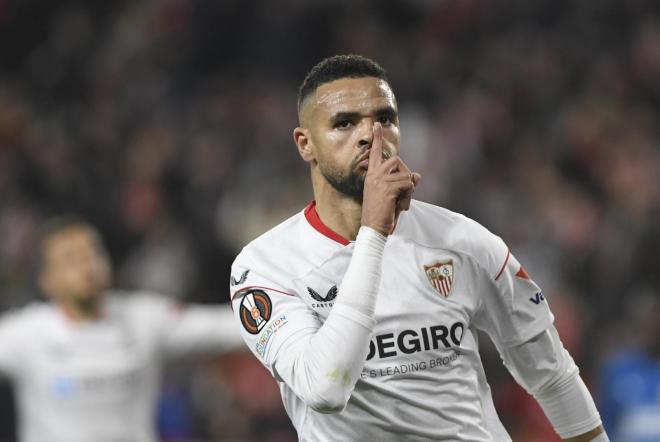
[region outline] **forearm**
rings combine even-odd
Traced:
[[[592,430],[577,436],[569,438],[563,440],[567,442],[608,442],[609,440],[606,434],[602,425]]]
[[[555,383],[542,391],[534,394],[534,396],[560,437],[565,440],[591,441],[589,435],[597,428],[601,426],[600,417],[590,393],[578,373],[574,373],[567,377],[559,376]]]
[[[597,428],[601,428],[601,419],[590,394],[581,378],[577,367],[570,356],[563,347],[555,329],[552,327],[536,337],[514,348],[507,349],[502,352],[507,366],[516,379],[537,401],[558,434],[565,440],[587,440],[600,433]]]
[[[273,367],[275,376],[282,380],[309,406],[318,412],[331,413],[341,411],[345,406],[358,379],[367,355],[369,340],[372,334],[374,323],[372,318],[358,316],[356,312],[341,305],[335,305],[325,324],[316,333],[311,332],[303,336],[293,336],[290,343],[285,347],[285,353],[278,357]]]
[[[338,412],[344,407],[359,377],[367,355],[370,340],[375,323],[374,316],[376,300],[381,277],[382,254],[385,246],[386,238],[371,229],[363,227],[357,237],[353,257],[340,287],[333,309],[322,327],[315,332],[301,336],[291,337],[296,341],[286,346],[285,353],[278,355],[274,368],[277,375],[291,387],[293,391],[315,410],[323,412]]]

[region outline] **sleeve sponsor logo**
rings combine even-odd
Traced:
[[[272,311],[272,302],[266,293],[262,290],[249,290],[243,296],[240,306],[240,320],[245,329],[251,334],[258,334],[265,326],[271,317]]]
[[[260,357],[264,357],[267,348],[270,341],[272,337],[280,328],[288,323],[287,315],[281,315],[272,321],[270,325],[266,328],[260,336],[256,344],[255,348]]]
[[[233,286],[239,285],[244,283],[245,282],[250,271],[249,269],[244,271],[241,275],[238,280],[233,276],[231,276],[230,281],[230,285]]]
[[[545,298],[542,292],[537,292],[534,297],[528,299],[531,301],[531,302],[538,305],[539,304],[543,301],[545,300]]]
[[[325,297],[322,296],[317,292],[313,289],[307,286],[307,290],[309,294],[317,303],[313,303],[311,306],[315,308],[320,307],[333,307],[333,301],[337,296],[338,290],[336,285],[333,285],[328,291]]]

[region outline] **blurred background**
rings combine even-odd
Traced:
[[[227,303],[229,268],[235,254],[247,242],[305,206],[312,197],[307,167],[298,157],[290,132],[296,124],[296,90],[308,70],[323,57],[339,53],[360,53],[380,62],[388,71],[401,111],[402,157],[424,177],[416,197],[471,216],[502,237],[547,295],[563,339],[595,396],[613,440],[622,440],[645,425],[660,425],[660,380],[653,391],[645,381],[660,376],[660,316],[657,308],[660,291],[660,2],[637,0],[517,0],[373,1],[287,0],[276,2],[227,0],[78,1],[0,0],[0,312],[40,298],[34,282],[35,237],[43,220],[61,213],[79,213],[101,229],[114,262],[119,287],[144,288],[192,302]],[[294,441],[296,436],[283,410],[275,383],[250,354],[241,354],[171,365],[163,389],[158,424],[164,441]],[[500,416],[516,441],[558,441],[537,406],[510,378],[493,347],[485,343],[483,357]],[[10,388],[3,383],[0,396],[0,440],[13,441],[13,411]]]

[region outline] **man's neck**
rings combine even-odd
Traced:
[[[361,226],[362,204],[349,198],[339,200],[323,201],[316,199],[316,209],[319,217],[324,224],[339,235],[351,241],[354,241]]]
[[[362,203],[339,192],[324,180],[313,181],[314,193],[316,204],[316,211],[321,221],[329,228],[344,238],[354,241],[361,226],[362,214]]]
[[[102,307],[100,298],[94,298],[81,301],[61,301],[57,302],[58,307],[61,309],[68,319],[74,322],[89,322],[99,320],[102,315]]]

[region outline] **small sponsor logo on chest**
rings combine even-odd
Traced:
[[[325,296],[323,296],[316,291],[312,287],[307,287],[307,291],[311,298],[315,301],[310,305],[314,308],[332,307],[334,303],[333,301],[337,296],[338,289],[336,285],[333,285],[327,292]]]

